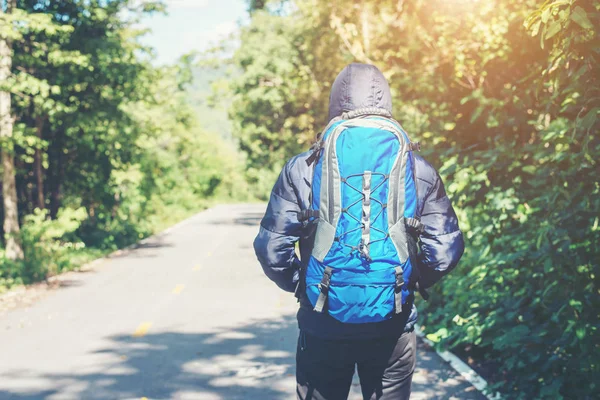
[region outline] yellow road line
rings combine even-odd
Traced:
[[[143,337],[148,331],[152,325],[152,323],[150,322],[143,322],[145,323],[141,323],[131,336],[136,337]]]
[[[174,288],[172,293],[175,294],[180,294],[183,290],[185,285],[181,284],[179,284]]]
[[[212,252],[208,252],[207,255],[208,257],[212,256]]]
[[[197,265],[193,267],[193,271],[199,271],[201,269],[201,265],[199,264],[197,264]]]

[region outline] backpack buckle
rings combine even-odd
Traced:
[[[403,270],[401,266],[395,267],[395,272],[396,282],[394,294],[395,306],[395,313],[399,315],[402,311],[402,291],[401,289],[405,282],[403,278]]]
[[[425,230],[425,225],[421,223],[419,219],[417,218],[405,218],[405,224],[414,231],[418,235],[422,234]]]
[[[371,262],[372,260],[372,258],[370,256],[369,247],[365,242],[362,238],[358,246],[358,250],[360,254],[366,261]]]
[[[404,281],[402,272],[401,270],[396,272],[396,287],[398,291],[404,284],[406,282]],[[399,268],[401,267],[396,267]]]
[[[333,270],[331,267],[326,267],[321,281],[318,286],[320,291],[323,292],[328,292],[330,284],[330,282]]]
[[[315,219],[319,217],[319,210],[307,209],[299,211],[298,214],[298,218],[299,222],[303,222],[312,220],[314,217]]]
[[[316,312],[321,313],[324,307],[328,296],[328,292],[331,278],[333,272],[333,268],[327,266],[324,271],[322,279],[318,286],[320,293],[316,303],[313,310]]]
[[[418,142],[410,142],[409,145],[409,150],[412,151],[421,151],[421,146],[420,142],[416,141]]]
[[[323,148],[324,148],[324,141],[320,139],[314,143],[311,147],[310,149],[312,152],[308,158],[307,157],[306,162],[307,166],[311,166],[319,157]]]

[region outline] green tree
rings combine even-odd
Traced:
[[[263,198],[272,184],[273,175],[279,172],[287,157],[306,148],[325,124],[329,85],[342,62],[341,55],[329,51],[339,45],[338,37],[322,33],[321,29],[327,22],[327,15],[318,13],[315,9],[315,20],[298,19],[296,14],[287,15],[271,14],[266,11],[255,11],[249,26],[241,28],[241,45],[234,55],[232,63],[243,72],[231,79],[230,86],[233,98],[230,114],[234,135],[239,142],[240,149],[247,155],[248,179]]]
[[[232,87],[236,98],[230,114],[243,151],[248,153],[249,168],[256,168],[256,175],[279,168],[290,155],[305,148],[325,122],[328,88],[324,87],[347,62],[356,61],[376,64],[391,82],[395,115],[412,137],[424,143],[423,155],[439,169],[458,212],[468,247],[460,266],[434,289],[420,316],[430,338],[460,350],[492,371],[493,388],[513,398],[589,398],[597,390],[598,360],[598,308],[600,184],[597,172],[600,141],[598,137],[598,32],[600,9],[598,0],[555,0],[539,5],[534,1],[499,0],[474,2],[449,2],[440,0],[337,2],[310,0],[294,2],[285,13],[254,11],[250,26],[241,33],[241,46],[233,60],[244,72]],[[310,78],[303,79],[303,71],[312,71]],[[319,94],[315,82],[324,86]]]
[[[13,188],[14,201],[3,208],[6,216],[13,210],[11,227],[22,225],[20,234],[7,235],[7,239],[23,240],[24,260],[13,263],[9,241],[0,261],[0,288],[19,282],[31,282],[73,267],[101,252],[127,245],[206,206],[212,197],[244,198],[247,187],[242,178],[242,160],[233,145],[206,133],[198,123],[188,103],[187,95],[193,59],[186,56],[175,66],[158,68],[151,65],[151,50],[141,45],[138,39],[145,32],[135,24],[142,14],[165,10],[160,2],[119,0],[50,2],[34,0],[18,0],[10,15],[1,14],[0,38],[10,40],[12,48],[11,57],[12,68],[1,81],[1,91],[13,101],[3,104],[15,122],[11,137],[2,139],[3,147],[14,157]],[[5,204],[12,197],[4,195]]]
[[[13,117],[11,107],[11,93],[5,88],[0,86],[0,125],[1,155],[3,172],[2,181],[2,189],[4,212],[4,222],[3,227],[6,244],[6,257],[10,260],[17,260],[23,258],[23,252],[19,240],[19,230],[18,209],[15,176],[15,170],[13,148]],[[0,32],[0,85],[4,86],[4,83],[10,78],[12,62],[12,36],[10,30],[14,29],[11,19],[12,13],[16,6],[16,0],[9,0],[5,3],[0,1],[0,18],[3,28]]]

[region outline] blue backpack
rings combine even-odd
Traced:
[[[417,200],[417,188],[415,180],[413,151],[419,148],[419,143],[411,143],[402,128],[387,111],[379,109],[360,109],[333,119],[322,134],[307,162],[314,165],[311,199],[311,209],[303,212],[301,219],[316,224],[311,255],[304,267],[303,276],[306,295],[317,313],[326,311],[337,320],[346,323],[371,323],[389,319],[411,300],[418,277],[416,270],[417,236],[424,228],[416,216]]]

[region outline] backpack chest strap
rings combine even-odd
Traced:
[[[319,210],[307,209],[303,210],[301,210],[298,214],[298,218],[299,222],[309,221],[313,219],[318,219],[319,215]]]

